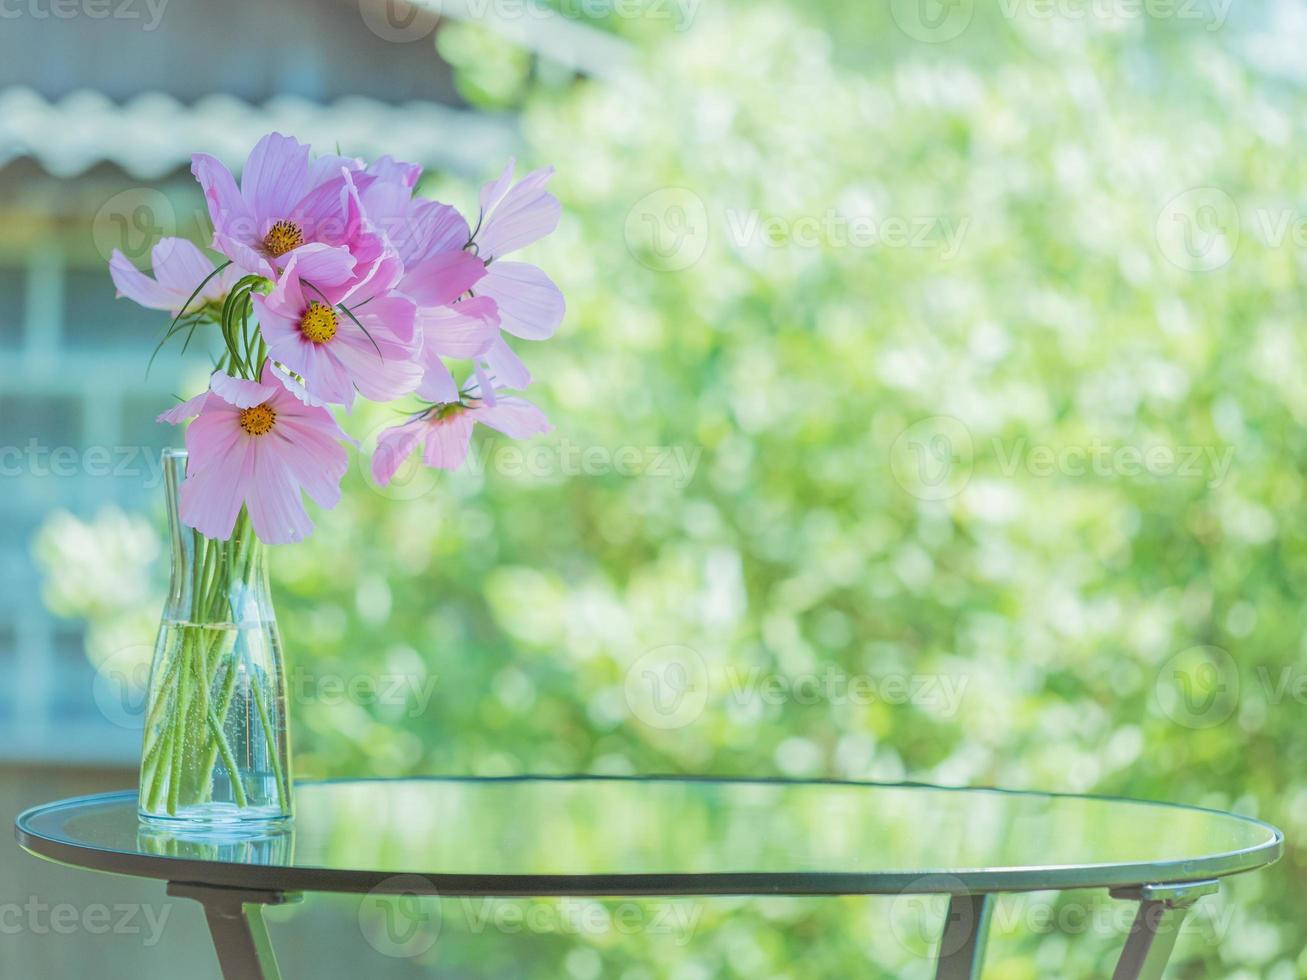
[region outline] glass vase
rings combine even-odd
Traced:
[[[230,540],[211,540],[183,523],[179,514],[180,488],[185,476],[187,453],[165,449],[163,463],[171,542],[171,583],[156,642],[150,676],[140,775],[139,808],[141,819],[178,828],[248,827],[285,821],[291,817],[287,696],[281,646],[268,584],[265,547],[255,536],[245,509],[240,512]]]

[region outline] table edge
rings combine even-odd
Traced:
[[[26,809],[14,820],[17,844],[35,856],[82,869],[160,880],[271,891],[307,891],[336,893],[427,894],[453,897],[678,896],[967,894],[1122,887],[1222,878],[1267,867],[1283,856],[1284,832],[1260,819],[1199,806],[1115,797],[978,787],[948,787],[916,782],[885,783],[832,779],[790,779],[664,775],[644,776],[438,776],[395,779],[381,777],[304,781],[296,786],[378,782],[700,782],[789,786],[818,785],[1012,795],[1052,799],[1080,799],[1201,812],[1258,825],[1272,834],[1267,843],[1205,859],[1190,859],[1160,863],[968,870],[939,869],[919,872],[743,872],[556,875],[489,875],[364,871],[235,864],[83,847],[45,836],[29,828],[30,819],[51,809],[77,803],[123,801],[136,797],[133,789],[58,800]]]

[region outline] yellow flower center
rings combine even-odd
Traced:
[[[283,220],[275,223],[270,229],[264,239],[264,247],[271,256],[275,258],[283,255],[304,244],[303,230],[293,222]]]
[[[313,343],[320,344],[330,341],[337,333],[338,324],[336,315],[330,307],[316,301],[311,301],[302,318],[300,325],[303,335]]]
[[[273,428],[277,417],[276,412],[267,402],[241,410],[239,417],[239,424],[246,433],[257,436],[265,435]]]

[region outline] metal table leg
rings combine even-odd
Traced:
[[[951,897],[939,952],[936,980],[980,980],[992,907],[991,895],[975,895],[955,895]]]
[[[262,913],[263,906],[281,904],[298,900],[298,895],[279,892],[257,891],[173,882],[169,882],[167,890],[168,895],[193,899],[203,905],[224,980],[280,980],[280,974]]]
[[[1138,901],[1140,905],[1124,949],[1113,976],[1113,980],[1161,980],[1178,937],[1181,926],[1189,910],[1200,898],[1219,891],[1219,881],[1201,881],[1174,885],[1148,885],[1137,888],[1113,890],[1110,894],[1115,898]]]

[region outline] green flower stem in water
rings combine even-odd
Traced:
[[[242,509],[230,541],[209,541],[198,532],[192,532],[191,605],[187,623],[180,624],[178,645],[167,662],[147,712],[146,731],[148,740],[143,763],[143,794],[148,809],[156,810],[167,787],[167,813],[176,815],[183,797],[183,781],[186,785],[185,799],[202,798],[211,791],[212,776],[219,759],[229,774],[235,805],[245,807],[248,800],[237,763],[224,729],[235,693],[239,670],[234,651],[225,650],[229,636],[234,644],[239,630],[221,628],[228,623],[237,627],[244,610],[239,607],[255,565],[255,541],[247,513]],[[256,682],[250,686],[265,739],[270,747],[276,744],[267,706]],[[270,757],[279,804],[287,805],[290,790],[276,751]]]

